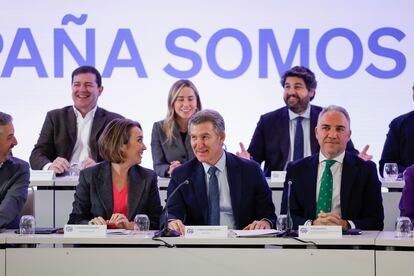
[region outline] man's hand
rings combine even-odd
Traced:
[[[243,230],[248,230],[265,229],[271,229],[271,224],[266,220],[261,220],[259,221],[255,220],[244,228]]]
[[[83,169],[91,167],[95,165],[96,165],[96,164],[95,160],[91,159],[92,158],[88,158],[86,159],[83,161],[82,161],[80,170],[81,169]]]
[[[373,156],[367,153],[368,149],[369,149],[369,145],[366,145],[363,149],[359,154],[358,156],[366,161],[368,161],[372,159],[373,157]]]
[[[185,230],[185,226],[181,220],[177,219],[168,222],[168,228],[174,230],[178,232],[182,235],[184,234]]]
[[[50,166],[48,170],[52,170],[57,174],[61,174],[69,170],[70,166],[70,164],[66,159],[61,157],[57,157]]]
[[[168,173],[169,176],[171,176],[173,170],[181,165],[180,161],[176,160],[174,161],[172,161],[169,166]]]
[[[313,225],[336,225],[340,226],[344,229],[348,229],[349,227],[348,223],[347,221],[342,219],[337,213],[331,212],[326,213],[322,211],[318,214],[318,218],[317,219],[313,221]]]
[[[239,157],[244,158],[250,160],[251,160],[251,156],[247,150],[245,148],[243,143],[241,142],[239,143],[241,151],[240,152],[236,152],[236,155]]]

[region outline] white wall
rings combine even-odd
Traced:
[[[96,0],[80,1],[0,1],[0,110],[13,114],[19,144],[14,150],[14,155],[27,160],[31,150],[38,137],[47,110],[63,107],[71,103],[70,74],[78,65],[70,52],[65,49],[63,58],[63,77],[55,76],[54,66],[61,67],[62,63],[54,57],[55,32],[65,32],[85,59],[86,29],[94,30],[94,46],[95,66],[103,73],[117,33],[121,29],[130,30],[133,39],[131,45],[136,45],[148,77],[138,76],[134,67],[114,68],[112,76],[103,79],[105,90],[99,101],[100,106],[141,122],[143,126],[146,144],[149,148],[152,122],[162,119],[166,113],[166,99],[169,88],[176,78],[165,72],[163,68],[169,64],[183,71],[192,67],[192,61],[167,51],[166,38],[180,28],[186,28],[200,35],[196,42],[188,37],[177,38],[176,44],[198,54],[201,59],[201,69],[190,78],[200,90],[204,108],[214,108],[224,115],[227,126],[227,145],[230,152],[238,151],[238,140],[248,144],[260,115],[284,105],[277,67],[268,49],[268,77],[259,78],[259,50],[259,38],[268,28],[273,34],[279,47],[282,60],[286,60],[295,32],[309,33],[308,65],[317,75],[318,87],[314,103],[318,105],[338,104],[347,108],[351,116],[352,138],[357,148],[361,148],[368,142],[371,146],[370,153],[375,155],[375,162],[379,159],[390,120],[398,115],[412,110],[412,99],[414,44],[412,22],[413,2],[408,0],[390,1],[367,0],[362,3],[353,1],[246,1],[218,1],[111,1],[105,2]],[[246,72],[235,78],[227,79],[219,76],[217,70],[210,69],[206,52],[214,37],[229,27],[235,33],[248,39],[242,45],[251,47],[251,60]],[[216,55],[219,66],[225,70],[233,71],[247,55],[236,38],[226,37],[217,44]],[[368,41],[376,31],[387,27],[395,29],[392,33],[403,35],[398,39],[388,34],[374,40],[400,57],[393,58],[370,49]],[[325,55],[330,67],[337,71],[346,69],[358,55],[362,56],[360,65],[354,73],[343,79],[332,77],[318,60]],[[382,71],[390,71],[403,64],[404,60],[405,65],[393,76],[388,72],[388,78],[374,76],[365,70],[371,63]],[[86,23],[78,25],[71,22],[66,25],[60,24],[66,14],[87,15]],[[354,42],[361,42],[362,51],[352,49],[349,39],[338,36],[340,27],[355,35]],[[325,37],[332,31],[337,36],[330,41],[324,53],[317,54],[318,45],[322,46],[321,38]],[[35,68],[41,67],[33,54],[36,48],[48,77],[40,77]],[[131,50],[124,43],[117,59],[131,59]],[[308,62],[300,59],[299,51],[294,52],[294,59],[286,64],[295,65]],[[143,166],[153,167],[149,149],[144,156]],[[31,33],[35,44],[28,42]],[[18,39],[24,39],[21,48]],[[11,74],[7,74],[7,69],[12,69]]]

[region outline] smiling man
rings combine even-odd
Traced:
[[[244,145],[240,142],[241,152],[237,153],[240,157],[256,160],[260,165],[264,161],[264,172],[267,177],[270,177],[272,171],[281,171],[285,170],[289,162],[309,156],[320,150],[313,130],[316,125],[318,116],[322,109],[320,106],[310,104],[314,98],[316,93],[317,82],[314,73],[309,69],[303,66],[295,66],[284,73],[281,78],[280,82],[283,88],[283,98],[286,105],[274,111],[265,114],[261,116],[253,135],[248,149],[245,150]],[[372,158],[367,153],[368,145],[360,152],[360,157],[368,160]],[[347,146],[347,150],[355,154],[359,154],[350,140]]]
[[[106,125],[115,118],[122,118],[120,114],[113,113],[97,106],[98,98],[103,93],[102,79],[100,74],[94,67],[88,66],[82,66],[72,71],[72,97],[74,104],[60,109],[53,110],[47,113],[39,138],[30,156],[30,163],[33,170],[52,170],[57,174],[61,174],[67,172],[71,164],[76,163],[82,168],[93,166],[97,162],[103,161],[98,151],[97,142],[99,137]]]
[[[191,145],[196,157],[174,170],[167,191],[169,197],[179,184],[187,180],[189,181],[189,185],[182,186],[169,201],[169,208],[168,227],[183,234],[185,225],[226,225],[231,229],[269,229],[275,226],[276,217],[270,189],[260,168],[256,162],[240,158],[223,150],[223,145],[225,138],[225,127],[223,118],[218,112],[211,110],[202,110],[192,115],[189,121],[189,131],[191,139]]]
[[[30,172],[28,163],[12,156],[11,154],[13,147],[17,145],[17,140],[14,134],[14,127],[12,123],[12,117],[6,113],[0,112],[0,228],[19,228],[19,214],[23,207],[27,198]]]
[[[285,185],[283,195],[283,201],[288,200],[288,183],[291,182],[290,203],[290,210],[295,230],[300,225],[340,225],[343,229],[356,228],[367,230],[382,230],[384,216],[381,192],[381,185],[376,172],[376,165],[371,161],[365,161],[357,156],[346,151],[346,146],[351,137],[350,118],[346,110],[341,107],[331,105],[321,111],[315,131],[316,137],[320,148],[319,152],[306,158],[293,162],[288,165]]]

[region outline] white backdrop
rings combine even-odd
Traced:
[[[36,141],[47,111],[71,104],[70,74],[80,61],[87,61],[103,72],[108,69],[103,82],[105,89],[99,101],[100,106],[141,122],[148,150],[144,155],[143,165],[151,168],[150,138],[152,123],[165,117],[167,96],[170,85],[179,77],[190,78],[200,90],[203,107],[217,109],[225,117],[228,151],[238,151],[238,142],[243,141],[248,145],[260,115],[283,106],[282,89],[279,83],[279,71],[298,64],[308,65],[316,74],[318,82],[317,93],[313,103],[319,105],[338,104],[347,108],[351,116],[352,139],[358,149],[369,143],[375,162],[379,159],[390,119],[412,110],[413,61],[414,31],[412,27],[413,2],[408,0],[327,1],[277,1],[220,0],[200,1],[103,1],[99,0],[77,1],[0,1],[0,110],[13,115],[19,145],[14,150],[14,155],[27,160]],[[382,74],[374,74],[366,68],[372,65]],[[164,68],[171,65],[177,72],[173,74]],[[67,20],[67,15],[72,15],[80,20]],[[177,34],[177,39],[167,40]],[[63,51],[62,60],[58,55]],[[296,40],[301,47],[296,48]]]

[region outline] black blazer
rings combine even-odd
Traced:
[[[342,218],[346,220],[352,220],[357,228],[365,230],[382,230],[383,226],[384,214],[382,202],[381,187],[381,183],[378,178],[375,162],[365,161],[358,157],[346,151],[343,163],[340,196]],[[319,160],[319,152],[311,156],[288,164],[286,179],[283,196],[282,205],[286,205],[287,195],[287,182],[291,180],[290,209],[295,229],[302,225],[308,220],[314,220],[316,211],[316,199],[317,175]]]
[[[154,123],[152,131],[151,142],[151,148],[153,163],[153,167],[158,176],[163,177],[168,177],[168,169],[171,162],[177,160],[181,162],[181,164],[195,157],[191,147],[190,138],[187,134],[184,144],[181,138],[178,127],[176,126],[173,131],[174,135],[176,138],[171,141],[171,143],[166,143],[166,136],[162,128],[162,121]]]
[[[379,170],[381,177],[383,174],[383,170],[384,164],[389,162],[393,162],[398,164],[398,169],[399,173],[404,172],[406,168],[414,164],[414,111],[412,111],[396,118],[390,123],[388,132],[379,163]]]
[[[85,169],[80,172],[79,183],[76,188],[76,192],[74,196],[73,209],[68,222],[70,224],[86,224],[93,218],[100,216],[107,220],[110,219],[113,212],[113,198],[112,185],[111,162],[105,161],[90,168]],[[147,214],[150,220],[150,229],[158,229],[160,215],[162,208],[158,190],[156,174],[151,170],[136,165],[131,167],[128,173],[128,212],[127,217],[129,221],[133,221],[135,214]]]
[[[22,210],[27,198],[30,174],[28,163],[12,156],[9,160],[5,161],[0,169],[0,228],[7,228],[14,229],[19,227],[19,212]]]
[[[276,110],[265,114],[261,116],[254,133],[249,146],[248,151],[256,162],[260,164],[264,161],[264,172],[267,177],[269,177],[272,171],[283,171],[287,162],[290,148],[289,123],[289,118],[288,109],[286,106]],[[320,106],[311,105],[310,116],[310,144],[312,154],[319,151],[319,146],[314,131],[315,127],[316,127],[319,114],[322,110]],[[354,147],[352,141],[350,140],[347,145],[347,150],[355,154],[359,153]]]
[[[274,205],[272,201],[272,193],[259,166],[254,162],[240,158],[230,153],[225,152],[226,156],[226,165],[228,182],[230,190],[231,202],[236,229],[242,229],[255,220],[267,219],[275,226],[276,218]],[[188,180],[191,184],[182,186],[172,198],[169,202],[169,219],[181,219],[185,225],[208,225],[208,209],[207,188],[205,180],[205,174],[203,165],[195,158],[190,161],[175,169],[173,173],[168,188],[167,193],[168,197],[174,189],[183,181]]]
[[[76,116],[72,106],[68,106],[63,108],[50,111],[47,114],[40,134],[37,142],[30,156],[30,162],[32,169],[37,170],[42,169],[44,165],[51,162],[58,157],[62,157],[70,161],[77,138],[77,127]],[[118,114],[110,112],[98,107],[95,113],[92,125],[89,143],[91,151],[91,158],[97,162],[103,161],[98,151],[97,141],[107,124],[115,118],[122,118],[122,116]]]

